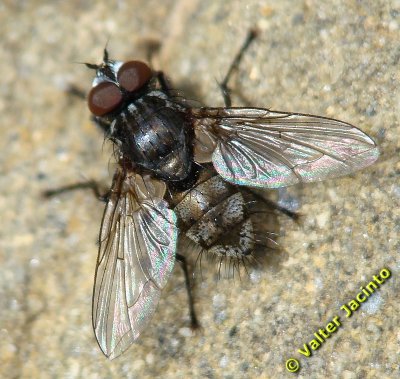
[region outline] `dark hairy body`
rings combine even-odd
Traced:
[[[178,219],[179,232],[187,237],[204,251],[221,257],[225,256],[240,259],[251,254],[255,245],[253,227],[245,200],[238,187],[225,182],[209,164],[199,164],[194,161],[194,141],[193,116],[190,109],[169,94],[168,90],[154,89],[124,104],[121,108],[110,114],[105,118],[94,118],[98,124],[118,147],[121,158],[120,163],[124,170],[139,172],[163,181],[167,185],[166,198],[176,212]],[[234,231],[227,242],[226,234],[227,230]]]
[[[162,72],[152,71],[148,65],[140,61],[121,62],[109,59],[106,49],[102,64],[86,64],[96,72],[88,99],[88,105],[94,120],[114,146],[114,154],[118,164],[110,190],[103,198],[106,202],[99,237],[99,251],[94,284],[92,314],[93,327],[98,344],[105,355],[112,359],[123,353],[139,336],[155,311],[160,295],[170,276],[176,259],[182,264],[188,294],[192,327],[198,326],[184,251],[178,251],[178,243],[186,240],[211,256],[217,257],[220,267],[224,259],[233,262],[233,267],[250,259],[257,247],[267,245],[273,233],[263,230],[261,235],[254,216],[263,211],[263,206],[272,204],[248,187],[277,188],[342,176],[371,165],[378,158],[379,150],[373,140],[353,125],[334,119],[298,113],[272,111],[261,108],[231,107],[228,80],[237,67],[244,52],[257,35],[252,30],[220,85],[226,108],[193,107],[169,86]],[[46,193],[50,195],[73,189],[89,187],[99,194],[96,183],[92,181],[85,184],[74,185]],[[272,207],[295,219],[296,214],[276,205]]]

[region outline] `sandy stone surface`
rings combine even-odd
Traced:
[[[290,357],[299,360],[301,367],[297,378],[398,378],[400,361],[399,240],[400,216],[399,112],[400,2],[395,0],[345,1],[207,1],[64,1],[5,1],[0,5],[1,61],[0,94],[1,127],[0,148],[0,211],[1,219],[0,262],[0,378],[291,378],[284,364]],[[382,153],[378,164],[348,177],[288,189],[279,193],[284,204],[297,205],[304,218],[299,224],[279,215],[281,251],[272,252],[261,268],[250,270],[249,278],[218,281],[214,265],[204,262],[203,280],[197,274],[195,291],[196,305],[203,329],[196,333],[190,331],[183,277],[176,266],[153,319],[137,343],[118,359],[109,362],[98,349],[91,326],[91,296],[97,249],[96,243],[103,207],[88,191],[74,192],[45,201],[40,197],[43,190],[89,178],[100,179],[108,186],[113,169],[110,146],[90,121],[85,101],[66,95],[67,85],[74,84],[88,91],[93,73],[77,62],[99,62],[107,40],[111,55],[120,59],[145,59],[148,42],[162,44],[153,64],[167,72],[175,85],[206,105],[222,106],[223,102],[217,86],[250,27],[258,26],[261,35],[245,56],[233,85],[241,96],[234,96],[234,105],[251,104],[277,110],[311,113],[342,119],[360,127],[377,141]],[[349,319],[339,307],[351,301],[384,267],[392,274]],[[309,358],[297,351],[316,337],[312,334],[325,326],[337,315],[343,323]]]

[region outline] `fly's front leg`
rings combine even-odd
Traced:
[[[69,84],[66,90],[66,91],[68,94],[73,96],[82,100],[86,100],[86,93],[80,88],[73,84]]]
[[[165,75],[163,71],[156,71],[155,74],[158,81],[162,90],[170,96],[173,89],[171,85]]]
[[[245,41],[233,60],[224,79],[219,85],[226,107],[231,107],[232,103],[231,96],[231,90],[228,85],[228,83],[231,79],[232,75],[237,71],[244,54],[255,39],[258,35],[258,31],[255,29],[251,29],[246,37]]]
[[[186,289],[187,290],[189,305],[189,309],[191,321],[191,326],[193,329],[197,329],[200,325],[197,318],[194,307],[193,295],[192,294],[187,264],[186,259],[183,255],[177,254],[176,253],[176,258],[181,264],[184,273]]]

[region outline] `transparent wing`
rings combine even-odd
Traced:
[[[111,195],[106,207],[100,232],[100,242],[93,296],[93,325],[96,337],[101,349],[106,356],[112,359],[118,356],[127,349],[140,334],[153,314],[159,299],[161,290],[165,285],[174,266],[177,238],[176,217],[162,198],[146,197],[137,182],[138,176],[125,177],[122,173],[117,172],[114,179]]]
[[[274,112],[265,109],[251,108],[201,108],[192,110],[196,134],[195,159],[199,162],[212,161],[218,173],[226,180],[241,185],[274,188],[292,185],[301,182],[318,181],[344,175],[371,165],[379,155],[378,148],[372,139],[355,127],[342,121],[310,115],[292,113]]]

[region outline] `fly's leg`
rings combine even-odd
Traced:
[[[77,190],[88,189],[92,190],[94,196],[100,200],[100,201],[107,202],[111,191],[103,192],[102,193],[100,185],[96,181],[90,180],[90,181],[72,184],[54,189],[44,191],[43,194],[44,197],[48,198],[64,193]]]
[[[274,202],[270,200],[265,198],[252,190],[251,189],[246,187],[242,187],[240,191],[246,192],[252,195],[256,199],[261,202],[267,205],[268,207],[278,211],[287,216],[293,220],[297,222],[300,218],[302,216],[298,213],[281,206]]]
[[[171,85],[165,75],[163,71],[156,71],[155,74],[158,81],[160,85],[162,90],[168,94],[166,95],[171,95],[171,93],[173,90],[172,86]]]
[[[191,327],[194,329],[199,328],[200,325],[197,318],[194,307],[193,295],[192,294],[187,264],[186,259],[183,255],[179,254],[176,254],[176,258],[181,264],[184,273],[186,289],[187,290],[189,305],[189,309],[191,321]]]
[[[157,39],[147,39],[142,45],[146,50],[146,58],[151,68],[153,65],[153,57],[157,54],[159,54],[159,52],[162,46],[160,41]]]
[[[75,85],[74,84],[70,84],[66,90],[67,93],[73,96],[82,100],[85,100],[86,98],[86,93],[81,89]]]
[[[232,103],[231,96],[231,90],[228,85],[228,81],[229,82],[233,74],[237,71],[244,54],[251,44],[255,39],[257,37],[258,33],[256,29],[251,29],[248,34],[242,46],[236,55],[230,66],[226,75],[222,82],[219,85],[226,107],[231,107]]]
[[[163,71],[155,71],[155,76],[161,89],[164,93],[176,102],[179,103],[184,106],[188,104],[186,99],[182,98],[179,91],[172,87],[171,83],[170,82],[166,76]]]
[[[161,45],[159,41],[153,40],[149,40],[145,42],[146,53],[146,57],[149,64],[152,69],[154,67],[153,62],[153,58],[159,51],[161,47]],[[173,90],[173,89],[171,85],[165,75],[163,71],[153,70],[155,76],[162,90],[168,94],[166,95],[170,95]]]

